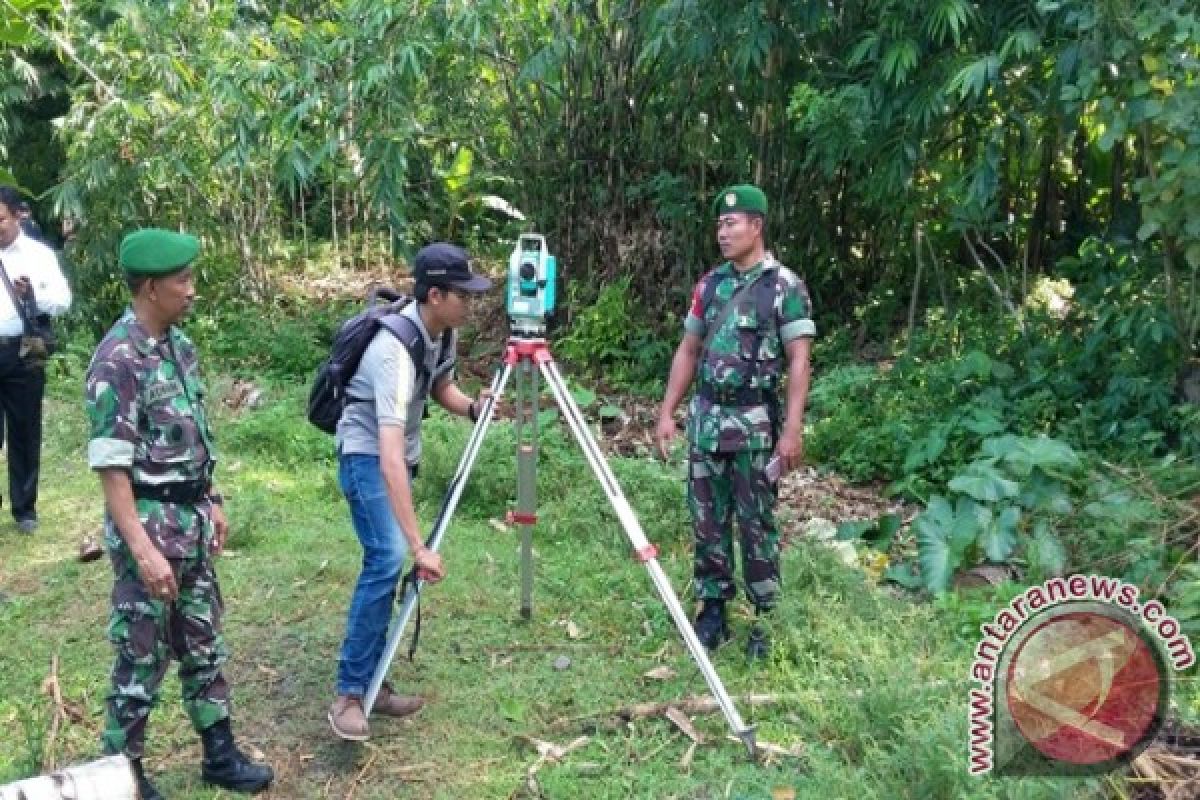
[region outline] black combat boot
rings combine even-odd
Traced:
[[[130,763],[134,772],[136,779],[138,791],[138,797],[142,800],[165,800],[161,794],[145,775],[141,759],[132,759]]]
[[[704,647],[710,651],[715,651],[722,643],[730,638],[729,630],[725,617],[725,601],[721,599],[705,599],[703,606],[693,625],[698,639]]]
[[[770,635],[765,625],[756,621],[752,627],[749,634],[746,647],[747,658],[751,661],[760,661],[767,658],[771,649],[771,642]],[[760,620],[770,614],[770,608],[764,607],[756,607],[756,615]]]
[[[253,762],[236,747],[228,718],[226,718],[201,732],[204,755],[202,765],[202,777],[206,782],[239,792],[256,793],[266,788],[273,780],[273,771],[269,766]]]

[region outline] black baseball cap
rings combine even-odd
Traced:
[[[483,292],[492,288],[492,282],[489,278],[471,272],[467,251],[457,246],[443,242],[437,242],[422,248],[417,254],[414,261],[414,279],[416,283],[433,286],[455,288],[473,292]]]

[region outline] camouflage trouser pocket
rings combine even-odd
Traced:
[[[156,668],[167,656],[167,646],[160,634],[162,627],[162,614],[147,602],[128,602],[115,605],[111,612],[107,634],[117,651],[118,667],[126,666],[142,670]]]

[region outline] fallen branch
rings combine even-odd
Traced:
[[[53,772],[55,767],[54,747],[59,729],[62,721],[66,716],[58,675],[59,658],[56,652],[51,659],[50,673],[43,682],[42,691],[50,695],[53,705],[50,723],[43,751],[42,772]]]
[[[692,724],[690,718],[684,713],[673,707],[666,710],[665,715],[677,728],[696,744],[702,744],[704,739]]]
[[[371,754],[367,761],[352,782],[344,800],[353,800],[354,795],[358,786],[362,781],[368,771],[374,763],[379,752],[375,749]]]
[[[721,710],[719,703],[711,695],[688,697],[682,700],[639,703],[627,706],[591,712],[575,716],[561,718],[551,723],[551,729],[556,729],[587,720],[604,717],[613,717],[628,721],[644,718],[665,715],[668,710],[673,709],[691,715],[717,712]],[[753,694],[732,698],[735,704],[753,707],[763,707],[776,705],[787,700],[788,696],[776,694]]]
[[[755,746],[757,758],[761,759],[765,756],[768,757],[773,756],[793,758],[799,758],[803,756],[804,748],[803,743],[798,743],[789,748],[785,748],[779,745],[763,741],[756,741]],[[742,740],[735,736],[730,735],[726,737],[731,741],[742,745]]]
[[[416,764],[401,765],[387,768],[383,773],[389,776],[399,776],[406,780],[420,780],[429,779],[429,775],[421,775],[421,773],[435,773],[438,769],[443,769],[446,765],[433,762],[424,762]],[[490,758],[479,761],[469,763],[456,768],[463,772],[472,773],[508,760],[507,758]]]
[[[539,755],[538,759],[527,768],[523,788],[533,797],[541,797],[541,790],[536,777],[537,772],[547,763],[556,763],[570,753],[586,745],[591,739],[586,736],[578,737],[566,745],[559,745],[529,736],[522,735],[517,738],[528,743],[538,751]]]

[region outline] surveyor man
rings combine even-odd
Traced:
[[[195,295],[191,266],[200,249],[194,236],[149,227],[127,235],[120,244],[119,263],[133,296],[132,307],[114,324],[95,351],[86,375],[86,399],[90,428],[88,462],[100,477],[106,505],[104,541],[115,572],[108,633],[116,651],[102,740],[106,754],[123,753],[132,760],[143,800],[162,798],[147,776],[142,760],[147,721],[171,658],[178,660],[184,706],[203,743],[202,779],[234,791],[257,792],[267,787],[274,776],[270,767],[252,762],[235,744],[230,725],[230,690],[222,668],[229,655],[222,636],[222,599],[212,560],[223,549],[229,531],[222,498],[212,485],[216,453],[204,403],[196,350],[178,324],[191,308]]]
[[[492,287],[489,278],[472,273],[466,251],[448,243],[434,243],[417,252],[414,264],[414,301],[400,311],[423,341],[421,364],[415,362],[408,348],[393,332],[382,326],[370,342],[346,391],[351,398],[338,423],[336,433],[340,486],[350,507],[353,525],[363,550],[362,568],[352,597],[338,663],[335,699],[327,715],[334,734],[345,740],[364,741],[370,734],[362,702],[384,652],[399,576],[409,551],[424,580],[439,581],[445,574],[441,557],[426,546],[413,505],[410,480],[416,475],[421,455],[421,423],[429,396],[450,413],[476,420],[485,398],[471,399],[455,384],[457,330],[466,320],[472,299]],[[371,711],[390,716],[406,716],[423,707],[422,698],[401,695],[385,682]]]
[[[758,187],[743,184],[729,187],[716,196],[714,204],[718,245],[725,262],[702,277],[693,292],[682,341],[674,356],[656,428],[656,440],[665,459],[676,432],[674,413],[696,377],[696,391],[688,410],[688,500],[694,527],[694,583],[702,608],[694,624],[699,640],[711,651],[729,638],[725,604],[735,596],[733,518],[738,519],[745,590],[760,617],[772,611],[780,592],[779,537],[773,514],[779,476],[801,465],[803,425],[809,382],[809,354],[815,328],[805,283],[767,253],[763,242],[768,200]],[[769,652],[768,630],[756,621],[747,640],[747,656],[758,660]],[[787,376],[786,402],[781,410],[779,393]]]

